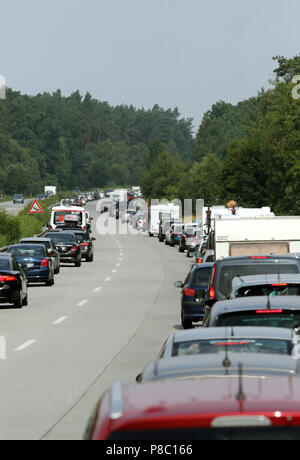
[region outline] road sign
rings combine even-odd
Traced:
[[[35,200],[32,205],[28,213],[29,214],[44,214],[44,212],[40,205],[39,204],[37,200]]]

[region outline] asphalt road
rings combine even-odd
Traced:
[[[25,204],[14,204],[13,201],[4,202],[0,202],[0,210],[2,209],[6,211],[9,214],[16,216],[19,212],[23,210],[26,205],[27,204],[32,201],[34,200],[32,199],[27,199],[26,201],[25,199]]]
[[[95,229],[97,218],[94,203],[88,207],[94,216],[95,263],[83,263],[82,268],[63,267],[54,287],[35,286],[29,289],[29,306],[19,311],[1,306],[0,333],[6,343],[6,360],[0,360],[1,377],[0,382],[1,405],[0,426],[0,439],[51,440],[81,440],[91,412],[102,394],[114,380],[121,380],[125,383],[133,382],[149,361],[157,357],[165,339],[175,330],[180,328],[179,292],[174,286],[174,281],[184,279],[191,261],[177,251],[159,243],[157,238],[152,239],[144,235],[98,235]]]

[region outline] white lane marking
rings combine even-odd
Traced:
[[[121,262],[124,260],[121,256],[119,259],[120,263]]]
[[[121,263],[117,263],[116,266],[116,267],[120,267],[121,265]]]
[[[68,317],[64,316],[58,319],[54,322],[53,321],[53,325],[59,325],[64,322],[64,321],[68,319]]]
[[[101,291],[102,289],[102,287],[99,287],[95,289],[94,292],[96,293]]]
[[[77,306],[80,307],[81,307],[87,304],[88,302],[88,300],[84,300],[80,302],[80,304],[79,302]]]
[[[117,273],[117,269],[116,269],[112,270],[113,275],[115,273]]]
[[[105,279],[105,282],[108,282],[112,280],[112,279],[113,278],[109,277]]]
[[[16,352],[23,351],[28,348],[32,345],[38,341],[36,340],[28,340],[28,341],[24,343],[24,344],[19,347],[15,349]]]

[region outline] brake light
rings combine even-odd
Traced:
[[[49,259],[42,259],[41,262],[41,266],[44,267],[49,267]]]
[[[288,286],[288,284],[286,283],[275,283],[270,285],[273,287],[275,287]]]
[[[80,248],[78,246],[74,246],[72,249],[72,251],[76,251]]]
[[[204,261],[202,260],[204,259],[200,258],[198,259],[197,260],[197,264],[200,264]]]
[[[251,256],[250,259],[269,259],[269,257],[267,256]]]
[[[89,245],[89,243],[87,242],[83,242],[85,243],[81,243],[81,246],[88,247]]]
[[[272,313],[278,314],[283,313],[283,310],[281,309],[269,309],[265,310],[256,310],[256,313],[259,314],[274,314]]]
[[[215,291],[213,287],[211,286],[209,291],[209,295],[210,299],[214,300],[215,298]]]
[[[194,297],[195,295],[195,290],[190,288],[186,288],[185,290],[184,288],[184,294],[189,297]]]
[[[5,276],[0,276],[0,282],[4,282],[17,281],[17,278],[15,276],[7,275]]]
[[[174,233],[174,237],[178,237],[179,235],[176,233]]]

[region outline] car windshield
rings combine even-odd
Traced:
[[[79,211],[67,210],[63,210],[65,211],[58,211],[54,213],[54,221],[55,225],[59,224],[63,224],[66,216],[78,216],[79,218],[79,222],[81,225],[82,221],[82,217],[83,213]]]
[[[228,265],[222,266],[220,274],[219,291],[227,298],[230,296],[232,288],[232,281],[235,277],[239,277],[255,275],[270,274],[294,274],[299,273],[298,263],[257,263]]]
[[[45,258],[46,256],[46,252],[44,247],[43,246],[23,245],[22,246],[18,246],[12,247],[8,250],[17,258]]]
[[[191,280],[191,284],[196,287],[207,286],[208,286],[212,270],[211,266],[207,268],[204,268],[198,269],[193,272]]]
[[[14,198],[17,199],[23,199],[23,195],[15,195]]]
[[[47,238],[53,239],[54,243],[74,243],[75,241],[75,235],[61,232],[63,233],[56,233],[55,232],[47,234]]]
[[[11,269],[11,264],[10,260],[6,259],[0,259],[0,271],[4,271],[8,270],[9,272]]]
[[[245,286],[238,289],[236,297],[262,296],[286,296],[284,295],[292,296],[296,296],[300,295],[300,284],[276,283],[271,285],[265,285],[249,286],[247,287]]]
[[[276,327],[291,329],[296,325],[300,325],[300,311],[283,310],[279,309],[273,312],[270,310],[266,310],[265,307],[262,309],[258,309],[253,311],[241,312],[236,312],[225,314],[220,315],[215,325],[216,326],[228,327],[229,326],[243,326]]]
[[[193,341],[174,344],[172,354],[172,356],[183,356],[205,354],[214,354],[219,353],[223,354],[226,350],[231,352],[242,353],[256,353],[279,354],[292,354],[293,346],[291,341],[275,339],[245,338],[230,339],[222,338],[224,339],[203,340]]]

